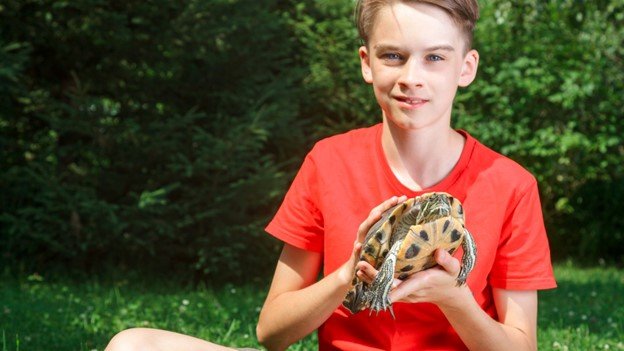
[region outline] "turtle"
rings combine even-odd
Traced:
[[[430,192],[406,200],[385,211],[380,218],[367,232],[359,259],[367,262],[377,269],[378,273],[370,285],[362,281],[354,275],[351,287],[343,301],[343,305],[354,314],[367,308],[378,313],[389,309],[394,319],[394,314],[389,299],[389,292],[394,278],[404,280],[412,274],[436,266],[434,255],[435,249],[442,248],[453,254],[461,244],[463,251],[460,271],[456,280],[458,286],[464,285],[476,262],[477,251],[475,242],[471,234],[465,227],[463,207],[458,199],[445,192]]]

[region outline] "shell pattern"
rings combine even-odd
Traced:
[[[457,281],[458,285],[464,284],[476,261],[476,246],[470,232],[465,228],[463,208],[459,200],[446,193],[440,192],[431,192],[405,201],[384,212],[381,219],[370,228],[364,240],[360,258],[375,267],[379,272],[370,285],[354,277],[351,288],[342,304],[354,314],[369,307],[371,312],[389,309],[394,316],[388,297],[393,278],[404,280],[412,274],[435,266],[434,251],[440,247],[452,254],[461,245],[463,249],[462,266]]]

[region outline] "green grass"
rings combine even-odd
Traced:
[[[4,274],[0,282],[0,351],[27,350],[103,350],[108,340],[118,331],[135,326],[162,328],[192,335],[226,345],[259,347],[254,336],[255,323],[267,286],[238,286],[228,285],[218,289],[183,287],[170,282],[145,282],[135,279],[104,283],[95,280],[69,283],[32,275],[28,277],[14,277]],[[555,267],[559,289],[540,293],[539,329],[539,350],[624,350],[624,272],[610,267],[580,268],[570,264],[562,264]],[[311,336],[290,348],[290,350],[316,350],[315,337]]]

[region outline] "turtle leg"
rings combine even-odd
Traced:
[[[476,262],[477,250],[475,242],[470,232],[466,229],[464,229],[464,237],[462,243],[463,252],[461,269],[457,278],[457,287],[465,284],[469,273],[472,271]]]
[[[367,293],[367,297],[369,308],[373,311],[378,312],[382,310],[386,310],[389,308],[394,319],[394,315],[389,298],[389,292],[392,285],[397,258],[397,254],[402,243],[398,240],[392,247],[390,251],[387,255],[375,278],[371,284],[369,291]]]
[[[367,289],[366,285],[362,282],[358,281],[347,294],[343,301],[343,305],[353,314],[358,312],[365,308],[366,300]]]

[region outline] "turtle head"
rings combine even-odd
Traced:
[[[342,304],[352,313],[354,314],[366,308],[366,303],[364,283],[363,282],[359,282],[352,287],[352,288],[347,294]]]
[[[419,216],[417,223],[423,223],[433,221],[439,218],[449,216],[451,211],[451,198],[448,194],[444,193],[433,193],[428,195],[422,199],[420,211]]]

